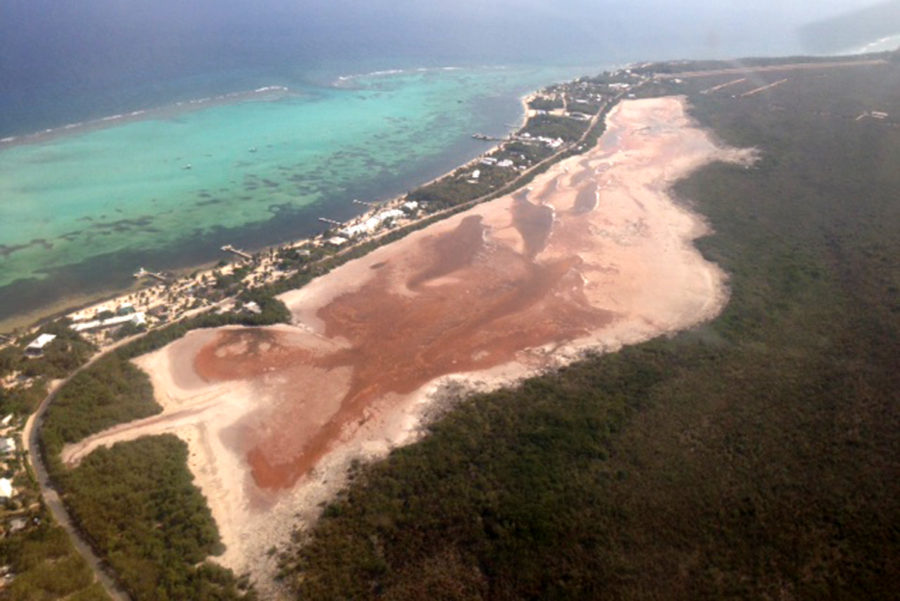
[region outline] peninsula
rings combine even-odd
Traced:
[[[649,63],[551,88],[527,99],[529,119],[521,130],[469,165],[312,239],[250,256],[232,248],[237,262],[97,307],[10,341],[4,352],[21,353],[31,337],[43,333],[37,359],[9,361],[8,388],[24,408],[40,396],[47,377],[72,377],[42,405],[36,421],[49,474],[78,530],[128,596],[142,600],[164,594],[193,598],[214,589],[219,598],[422,598],[430,589],[452,591],[456,598],[566,596],[593,597],[602,589],[659,593],[722,597],[742,585],[754,597],[790,583],[799,595],[837,581],[854,590],[880,590],[894,543],[876,533],[896,516],[891,447],[896,445],[896,410],[886,402],[897,384],[890,274],[878,267],[892,252],[893,176],[868,161],[854,165],[862,177],[847,181],[834,169],[874,140],[893,148],[897,143],[891,91],[900,77],[895,53],[847,60],[756,60],[737,67],[713,63]],[[772,549],[764,571],[756,574],[759,545]],[[839,201],[852,191],[860,204],[851,212]],[[811,552],[786,556],[798,543]],[[27,526],[18,537],[38,536]]]

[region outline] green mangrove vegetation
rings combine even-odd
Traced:
[[[224,601],[255,598],[246,581],[236,579],[230,571],[204,560],[222,551],[215,524],[203,496],[193,484],[192,476],[186,467],[188,446],[174,435],[162,435],[119,444],[110,449],[102,448],[93,452],[76,468],[64,474],[55,474],[65,486],[67,505],[73,518],[95,548],[107,559],[126,591],[137,601],[193,600],[206,601]]]

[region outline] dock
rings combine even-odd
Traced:
[[[504,139],[497,137],[491,136],[481,133],[476,133],[472,135],[473,139],[484,141],[501,141]]]
[[[139,270],[132,276],[136,279],[140,279],[144,277],[150,277],[164,283],[168,282],[167,278],[160,273],[157,273],[146,270],[144,267],[140,267]]]
[[[229,245],[222,246],[221,249],[223,251],[232,253],[242,258],[250,261],[253,257],[249,254],[228,244]]]
[[[319,217],[318,220],[327,224],[338,227],[342,227],[345,225],[344,224],[338,221],[331,219],[323,217]]]
[[[380,206],[379,203],[369,202],[363,201],[356,199],[354,199],[351,201],[355,204],[357,204],[365,206],[372,208],[377,208]]]

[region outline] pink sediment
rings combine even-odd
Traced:
[[[345,462],[355,455],[376,456],[410,437],[419,414],[409,408],[448,376],[496,385],[577,359],[585,349],[607,351],[693,326],[718,314],[728,298],[724,273],[702,257],[690,242],[707,231],[702,219],[675,203],[668,192],[673,181],[714,160],[749,162],[752,152],[721,148],[687,118],[683,98],[672,97],[622,102],[607,118],[608,129],[595,149],[559,163],[535,179],[528,189],[478,206],[380,248],[280,297],[293,313],[293,326],[233,328],[196,332],[137,362],[150,373],[164,414],[115,428],[63,449],[63,460],[74,462],[98,446],[170,430],[190,440],[190,466],[208,500],[229,550],[222,562],[238,570],[257,569],[250,564],[283,535],[272,517],[315,519],[317,503],[335,491],[343,477]]]

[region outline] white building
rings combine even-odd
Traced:
[[[397,209],[393,209],[386,211],[384,211],[376,215],[376,218],[380,219],[381,223],[387,220],[404,216],[404,214],[401,210]]]
[[[16,448],[16,442],[14,438],[9,437],[0,439],[0,454],[4,454],[11,453],[15,452]]]
[[[8,499],[12,497],[14,493],[11,480],[6,478],[0,478],[0,499]]]
[[[146,317],[144,312],[137,312],[130,314],[113,317],[103,320],[95,320],[87,322],[73,324],[71,327],[74,331],[79,332],[122,325],[130,322],[137,326],[143,326],[146,322]]]
[[[41,334],[26,347],[25,354],[29,356],[36,357],[42,356],[46,346],[56,339],[56,335],[50,334]]]
[[[361,235],[371,234],[383,225],[384,221],[405,216],[404,212],[398,209],[392,209],[385,211],[379,212],[365,220],[364,222],[349,226],[339,230],[339,233],[346,238],[352,238]]]
[[[537,138],[538,141],[545,144],[549,147],[553,149],[558,148],[564,144],[564,141],[560,138],[552,139],[548,137],[541,136]]]

